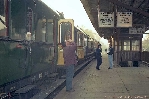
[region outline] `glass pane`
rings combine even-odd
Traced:
[[[25,13],[26,9],[25,8],[25,4],[23,0],[19,0],[21,1],[19,2],[15,0],[11,0],[11,17],[12,31],[10,35],[11,38],[14,39],[20,39],[24,40],[26,37],[26,33],[27,33],[26,29],[26,25],[24,25],[28,22],[31,22],[29,20],[27,22],[27,17],[26,19],[27,15]],[[29,12],[27,11],[28,17],[29,19],[29,15],[30,17],[32,12]],[[33,23],[30,24],[31,25]],[[29,24],[27,25],[29,26]]]
[[[88,48],[91,48],[91,43],[92,42],[88,41]]]
[[[124,45],[123,50],[130,50],[130,40],[124,40],[123,45]]]
[[[121,45],[121,42],[123,41],[119,41],[119,45]]]
[[[72,32],[71,34],[72,30],[72,24],[69,22],[62,22],[60,26],[60,35],[61,39],[60,37],[60,42],[65,41],[69,39],[72,39]]]
[[[130,46],[124,46],[124,50],[130,50]]]
[[[122,50],[120,45],[119,47],[119,51],[121,51]]]
[[[83,43],[84,37],[82,33],[80,34],[78,34],[78,42],[79,44],[77,45],[82,46],[83,46]]]
[[[47,40],[45,40],[46,36],[46,24],[47,26],[46,22],[43,21],[42,24],[42,29],[41,33],[42,37],[41,35],[42,39],[40,40],[44,42]]]
[[[140,41],[138,40],[132,40],[132,45],[136,45],[135,46],[140,44]]]
[[[37,20],[37,24],[36,28],[37,26],[35,37],[35,41],[41,41],[45,42],[46,28],[46,21],[41,20],[43,19],[38,19],[40,20]]]
[[[117,51],[117,46],[116,44],[114,50]]]
[[[87,39],[88,38],[84,37],[84,46],[87,46]]]
[[[123,44],[125,45],[123,46],[130,46],[130,40],[124,40]]]
[[[47,31],[46,38],[46,42],[51,43],[53,43],[53,23],[51,22],[47,22]]]
[[[115,45],[117,45],[117,41],[115,41]]]
[[[132,46],[132,50],[135,51],[139,51],[139,46]]]
[[[132,40],[132,50],[135,51],[139,51],[140,41],[138,40]]]

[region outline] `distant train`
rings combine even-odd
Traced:
[[[36,83],[42,80],[51,75],[59,73],[58,68],[64,66],[63,54],[63,50],[61,47],[61,42],[66,40],[70,38],[77,43],[77,47],[78,65],[83,61],[89,57],[94,57],[94,50],[96,46],[97,42],[94,38],[92,38],[80,29],[74,26],[74,19],[64,19],[63,15],[57,13],[52,10],[39,0],[11,0],[11,10],[6,13],[4,9],[8,7],[9,2],[4,0],[5,1],[0,3],[4,6],[2,10],[5,12],[0,12],[1,16],[5,17],[6,24],[2,24],[7,28],[0,29],[0,64],[1,62],[0,69],[0,93],[10,93],[22,87],[27,85]],[[57,75],[61,76],[60,74]]]

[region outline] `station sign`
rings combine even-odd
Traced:
[[[114,12],[98,12],[98,21],[99,27],[114,27]]]
[[[129,28],[129,34],[144,34],[145,32],[145,25],[143,24],[134,24],[133,27]]]
[[[134,13],[130,12],[117,12],[117,27],[132,27],[132,14]]]

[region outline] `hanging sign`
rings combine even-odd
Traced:
[[[129,34],[144,34],[145,32],[145,25],[143,24],[134,24],[132,28],[129,28]]]
[[[109,13],[107,12],[98,12],[98,21],[99,27],[114,27],[114,12]]]
[[[117,27],[132,27],[132,12],[117,12]]]

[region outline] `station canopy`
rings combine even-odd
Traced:
[[[140,25],[145,27],[145,30],[148,30],[149,22],[149,0],[80,0],[83,5],[84,8],[87,14],[90,19],[93,26],[101,38],[102,37],[103,37],[107,39],[112,36],[115,32],[115,29],[120,28],[120,29],[122,33],[129,32],[129,28],[131,28],[136,25]],[[126,21],[129,21],[127,20],[131,20],[131,22],[128,22],[130,24],[126,24],[124,26],[122,21],[125,21],[124,23],[128,23]]]

